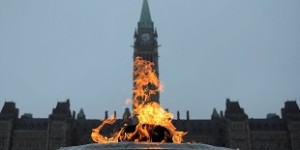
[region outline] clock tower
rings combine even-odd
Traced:
[[[136,57],[140,57],[144,60],[146,60],[154,63],[153,70],[156,74],[158,78],[159,74],[158,59],[158,49],[157,36],[157,32],[155,28],[154,27],[154,23],[152,22],[149,8],[148,1],[144,0],[140,17],[140,21],[138,23],[138,27],[135,31],[134,36],[134,54],[133,58],[135,61]],[[159,103],[159,92],[155,92],[157,93],[151,95],[151,101]],[[145,88],[153,89],[154,88],[159,88],[152,85],[147,85],[149,86]],[[132,78],[135,79],[135,77]]]

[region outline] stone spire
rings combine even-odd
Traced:
[[[211,114],[211,119],[219,119],[220,117],[220,116],[217,111],[215,107],[213,110],[212,116]]]
[[[129,108],[125,108],[125,111],[123,115],[123,120],[125,121],[130,120],[128,119],[132,116],[131,115]]]
[[[77,119],[80,119],[85,120],[85,114],[82,108],[81,108],[78,114],[77,115]]]
[[[149,10],[148,0],[144,0],[143,3],[141,14],[139,24],[138,22],[138,27],[141,28],[153,28],[153,23],[151,19],[150,8]]]

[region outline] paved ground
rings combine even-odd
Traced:
[[[117,150],[126,149],[189,149],[208,150],[231,150],[231,149],[219,147],[212,146],[204,144],[196,143],[189,143],[191,144],[185,143],[180,144],[166,143],[163,144],[159,143],[140,143],[124,142],[122,142],[120,143],[99,144],[90,144],[78,146],[68,147],[58,149],[61,150],[91,150],[110,149],[119,149]]]

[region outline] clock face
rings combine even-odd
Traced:
[[[141,35],[141,39],[145,42],[150,40],[150,34],[148,33],[144,33]]]

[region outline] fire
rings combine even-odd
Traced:
[[[118,141],[114,138],[118,138],[114,136],[110,138],[108,138],[98,133],[103,129],[103,127],[107,124],[111,124],[115,123],[116,119],[114,118],[107,118],[109,119],[104,120],[102,124],[96,128],[92,130],[92,132],[91,136],[93,141],[99,143],[105,143],[116,142]]]
[[[136,57],[134,64],[134,71],[133,73],[135,77],[134,84],[133,95],[133,111],[134,115],[131,120],[137,119],[137,124],[134,126],[128,126],[126,124],[117,132],[111,137],[106,137],[100,134],[100,132],[106,124],[113,124],[117,121],[114,117],[103,121],[101,125],[96,128],[92,130],[91,136],[94,142],[99,143],[105,143],[125,141],[144,142],[166,142],[181,143],[183,136],[188,132],[177,131],[175,126],[172,123],[173,115],[160,106],[160,104],[152,99],[153,94],[154,95],[162,89],[158,78],[154,70],[152,69],[154,64],[152,62],[144,60],[140,57]]]
[[[134,87],[133,91],[134,95],[133,99],[134,107],[134,114],[139,114],[135,111],[139,111],[136,107],[143,105],[147,103],[152,102],[151,96],[159,92],[160,86],[159,80],[155,72],[152,68],[153,68],[154,64],[153,62],[143,60],[140,56],[135,58],[134,67],[134,71],[133,73],[135,77],[134,83]]]

